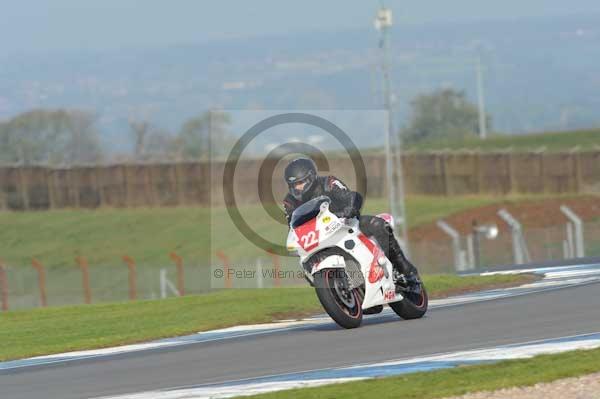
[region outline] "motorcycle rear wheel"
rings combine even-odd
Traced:
[[[421,281],[419,288],[420,288],[419,293],[410,291],[402,292],[404,299],[398,302],[389,303],[389,305],[396,314],[402,318],[408,320],[422,318],[428,310],[428,295],[424,285]]]
[[[317,296],[323,307],[329,316],[340,326],[347,329],[355,328],[361,325],[363,315],[361,295],[358,288],[351,290],[348,286],[348,281],[344,269],[325,269],[318,272],[314,275],[314,283]]]

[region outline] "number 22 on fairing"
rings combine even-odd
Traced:
[[[310,231],[305,234],[305,235],[301,236],[299,240],[303,248],[307,249],[312,247],[318,244],[317,234],[316,231]]]

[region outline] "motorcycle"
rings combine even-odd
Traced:
[[[359,230],[359,222],[357,218],[341,218],[329,210],[331,199],[326,196],[320,196],[309,201],[298,207],[291,216],[287,244],[287,250],[300,257],[300,263],[306,279],[315,290],[319,300],[328,315],[339,325],[344,328],[355,328],[361,325],[364,314],[376,314],[382,311],[384,305],[388,305],[399,316],[404,319],[415,319],[423,317],[428,307],[428,296],[425,288],[420,279],[418,284],[410,286],[403,281],[403,276],[393,269],[392,262],[385,256],[384,252],[374,239],[368,237]],[[376,215],[386,220],[393,225],[393,218],[388,214]]]

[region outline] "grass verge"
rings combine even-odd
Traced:
[[[62,307],[0,313],[0,360],[5,360],[77,350],[106,347],[198,332],[241,324],[262,323],[285,317],[312,314],[323,311],[312,288],[283,288],[256,290],[224,290],[202,295],[139,302]],[[517,285],[530,280],[529,276],[510,275],[461,277],[445,275],[431,275],[423,277],[431,297],[439,297],[458,290],[471,290],[493,286]]]
[[[211,263],[217,250],[225,250],[231,260],[254,259],[265,255],[263,250],[256,247],[245,238],[232,223],[225,208],[181,207],[177,208],[73,210],[60,210],[44,212],[0,212],[0,257],[8,266],[30,268],[32,258],[36,258],[50,269],[76,269],[74,257],[85,256],[92,268],[110,265],[124,266],[121,257],[126,254],[135,259],[138,265],[162,267],[172,264],[168,254],[174,251],[184,258],[187,265],[203,266]],[[449,197],[412,196],[407,199],[407,211],[410,228],[465,210],[501,202],[518,202],[538,197],[513,197],[471,196]],[[287,233],[286,227],[265,216],[265,212],[260,205],[242,206],[240,211],[249,225],[269,241],[283,243]],[[387,200],[372,198],[365,203],[364,214],[375,214],[387,210]]]
[[[489,391],[518,386],[529,386],[538,383],[554,381],[560,379],[584,375],[600,371],[600,349],[583,351],[575,351],[552,355],[543,355],[524,360],[512,360],[488,365],[460,367],[441,371],[415,373],[401,376],[338,384],[315,388],[298,389],[254,396],[250,398],[307,399],[317,398],[322,399],[347,397],[354,398],[376,398],[431,399],[462,395],[473,392]]]

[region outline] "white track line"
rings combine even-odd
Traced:
[[[328,369],[309,370],[302,372],[268,376],[193,387],[154,391],[107,397],[102,399],[203,399],[208,398],[217,399],[251,395],[295,388],[312,387],[378,377],[391,376],[423,371],[430,371],[468,365],[490,363],[511,359],[524,359],[543,354],[552,354],[575,350],[582,350],[600,348],[600,332],[598,333],[549,339],[482,349],[440,354],[414,358]]]

